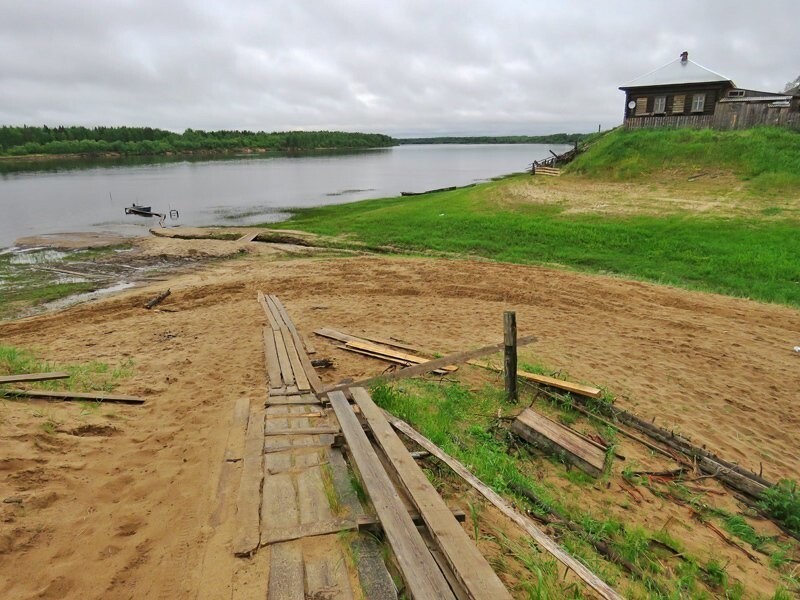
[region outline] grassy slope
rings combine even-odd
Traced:
[[[454,252],[508,262],[562,265],[586,271],[612,273],[657,282],[800,306],[800,272],[796,258],[800,253],[796,219],[724,218],[688,214],[663,216],[639,215],[621,217],[564,213],[558,206],[533,204],[500,208],[506,187],[528,176],[520,176],[471,188],[410,198],[381,199],[301,211],[283,225],[329,235],[347,233],[370,245],[390,245],[405,250]],[[733,169],[749,180],[745,193],[774,194],[800,194],[800,134],[766,129],[741,132],[679,131],[613,132],[596,140],[592,148],[569,168],[587,178],[602,177],[652,182],[664,166],[703,169]]]

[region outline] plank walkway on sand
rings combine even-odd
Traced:
[[[453,593],[426,546],[381,464],[343,392],[335,391],[327,395],[335,412],[367,492],[377,513],[412,597],[419,598],[455,599]]]
[[[489,564],[456,520],[444,501],[412,457],[379,408],[364,388],[353,388],[352,392],[354,400],[369,424],[375,439],[389,459],[399,477],[448,565],[471,599],[512,599],[510,595]]]

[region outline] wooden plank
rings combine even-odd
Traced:
[[[38,399],[48,399],[68,401],[82,401],[86,400],[100,402],[131,404],[135,404],[140,405],[145,403],[144,399],[130,396],[110,394],[101,392],[93,393],[87,393],[63,391],[30,390],[10,389],[1,389],[0,395],[11,397],[24,397]]]
[[[376,336],[370,334],[366,335],[361,334],[360,338],[366,341],[372,342],[386,346],[403,350],[415,353],[423,354],[424,352],[421,348],[407,344],[388,338],[384,338]]]
[[[624,600],[622,596],[605,583],[578,560],[570,555],[560,546],[550,538],[529,518],[516,511],[509,503],[482,482],[463,465],[403,421],[385,413],[390,424],[447,465],[509,518],[522,528],[541,546],[572,571],[604,599],[609,600]]]
[[[342,391],[335,391],[327,394],[343,431],[353,458],[394,553],[401,572],[412,597],[420,599],[454,599],[453,594],[404,507],[368,440]]]
[[[265,353],[265,360],[269,383],[270,386],[278,387],[282,385],[280,365],[275,338],[275,331],[268,327],[263,327],[263,334]]]
[[[510,600],[511,596],[486,560],[453,516],[451,511],[410,454],[379,408],[364,388],[352,388],[354,400],[367,420],[376,441],[389,459],[443,556],[470,598],[491,600],[506,598]]]
[[[300,435],[314,435],[337,434],[341,432],[339,428],[340,427],[329,426],[325,427],[317,427],[295,428],[278,429],[266,431],[264,436]]]
[[[270,562],[269,584],[267,597],[271,600],[305,600],[305,574],[302,548],[299,543],[286,542],[272,547]]]
[[[286,386],[288,393],[290,387],[295,386],[295,378],[287,349],[284,343],[282,334],[280,328],[277,330],[273,330],[275,334],[275,339],[281,374],[281,379]]]
[[[237,499],[236,528],[233,541],[233,548],[235,556],[250,556],[258,547],[260,539],[260,517],[261,491],[263,479],[264,408],[259,401],[251,404],[245,443],[240,484]]]
[[[249,233],[246,233],[236,240],[238,242],[253,242],[255,239],[261,233],[259,232],[253,232]]]
[[[530,409],[526,409],[516,418],[511,427],[512,432],[526,440],[551,453],[564,455],[567,460],[594,477],[598,477],[602,475],[604,467],[605,453],[596,446],[588,443],[569,428],[565,427]]]
[[[588,397],[598,399],[602,397],[602,391],[598,388],[577,383],[570,382],[555,378],[543,375],[531,373],[523,370],[517,370],[518,377],[532,382],[541,384],[560,389]],[[500,372],[502,370],[485,361],[477,360],[469,360],[468,364],[479,367]]]
[[[495,344],[474,350],[455,353],[444,357],[401,369],[391,373],[368,378],[357,382],[339,384],[325,388],[324,392],[336,391],[354,387],[367,387],[377,382],[390,381],[419,375],[431,370],[449,365],[462,363],[475,358],[496,352],[504,348],[504,342]],[[537,341],[536,336],[526,336],[517,340],[518,347]]]
[[[279,329],[279,325],[272,313],[269,305],[265,296],[260,290],[257,295],[257,300],[262,307],[268,320],[270,328],[274,331],[276,331]]]
[[[294,395],[270,395],[265,403],[269,406],[307,404],[320,405],[320,401],[315,396],[307,394],[300,395],[296,394]]]
[[[314,354],[316,351],[311,343],[306,340],[300,335],[283,304],[277,296],[272,295],[270,296],[278,310],[286,325],[290,330],[298,350],[305,347],[307,354]]]
[[[247,397],[238,398],[235,404],[231,420],[231,426],[226,446],[224,457],[224,461],[230,461],[242,459],[243,454],[243,450],[246,434],[246,429],[249,417],[249,411],[250,401]]]
[[[38,381],[52,380],[69,378],[70,374],[66,372],[49,372],[47,373],[17,374],[13,375],[0,376],[0,384],[15,383]]]
[[[301,393],[310,391],[311,387],[300,359],[297,348],[289,330],[284,326],[280,326],[281,334],[286,348],[298,389]]]
[[[369,342],[355,341],[351,341],[346,343],[345,347],[349,349],[354,348],[370,352],[378,356],[385,356],[386,358],[412,364],[421,364],[429,361],[431,359],[406,353]],[[442,368],[442,370],[451,372],[457,370],[458,366],[448,365]]]

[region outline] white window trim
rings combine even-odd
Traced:
[[[692,97],[692,103],[691,112],[704,112],[705,106],[706,94],[705,93],[701,94],[694,94]]]

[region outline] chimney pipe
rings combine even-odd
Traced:
[[[689,52],[685,51],[681,53],[680,58],[682,63],[684,63],[684,64],[688,62],[688,53]]]

